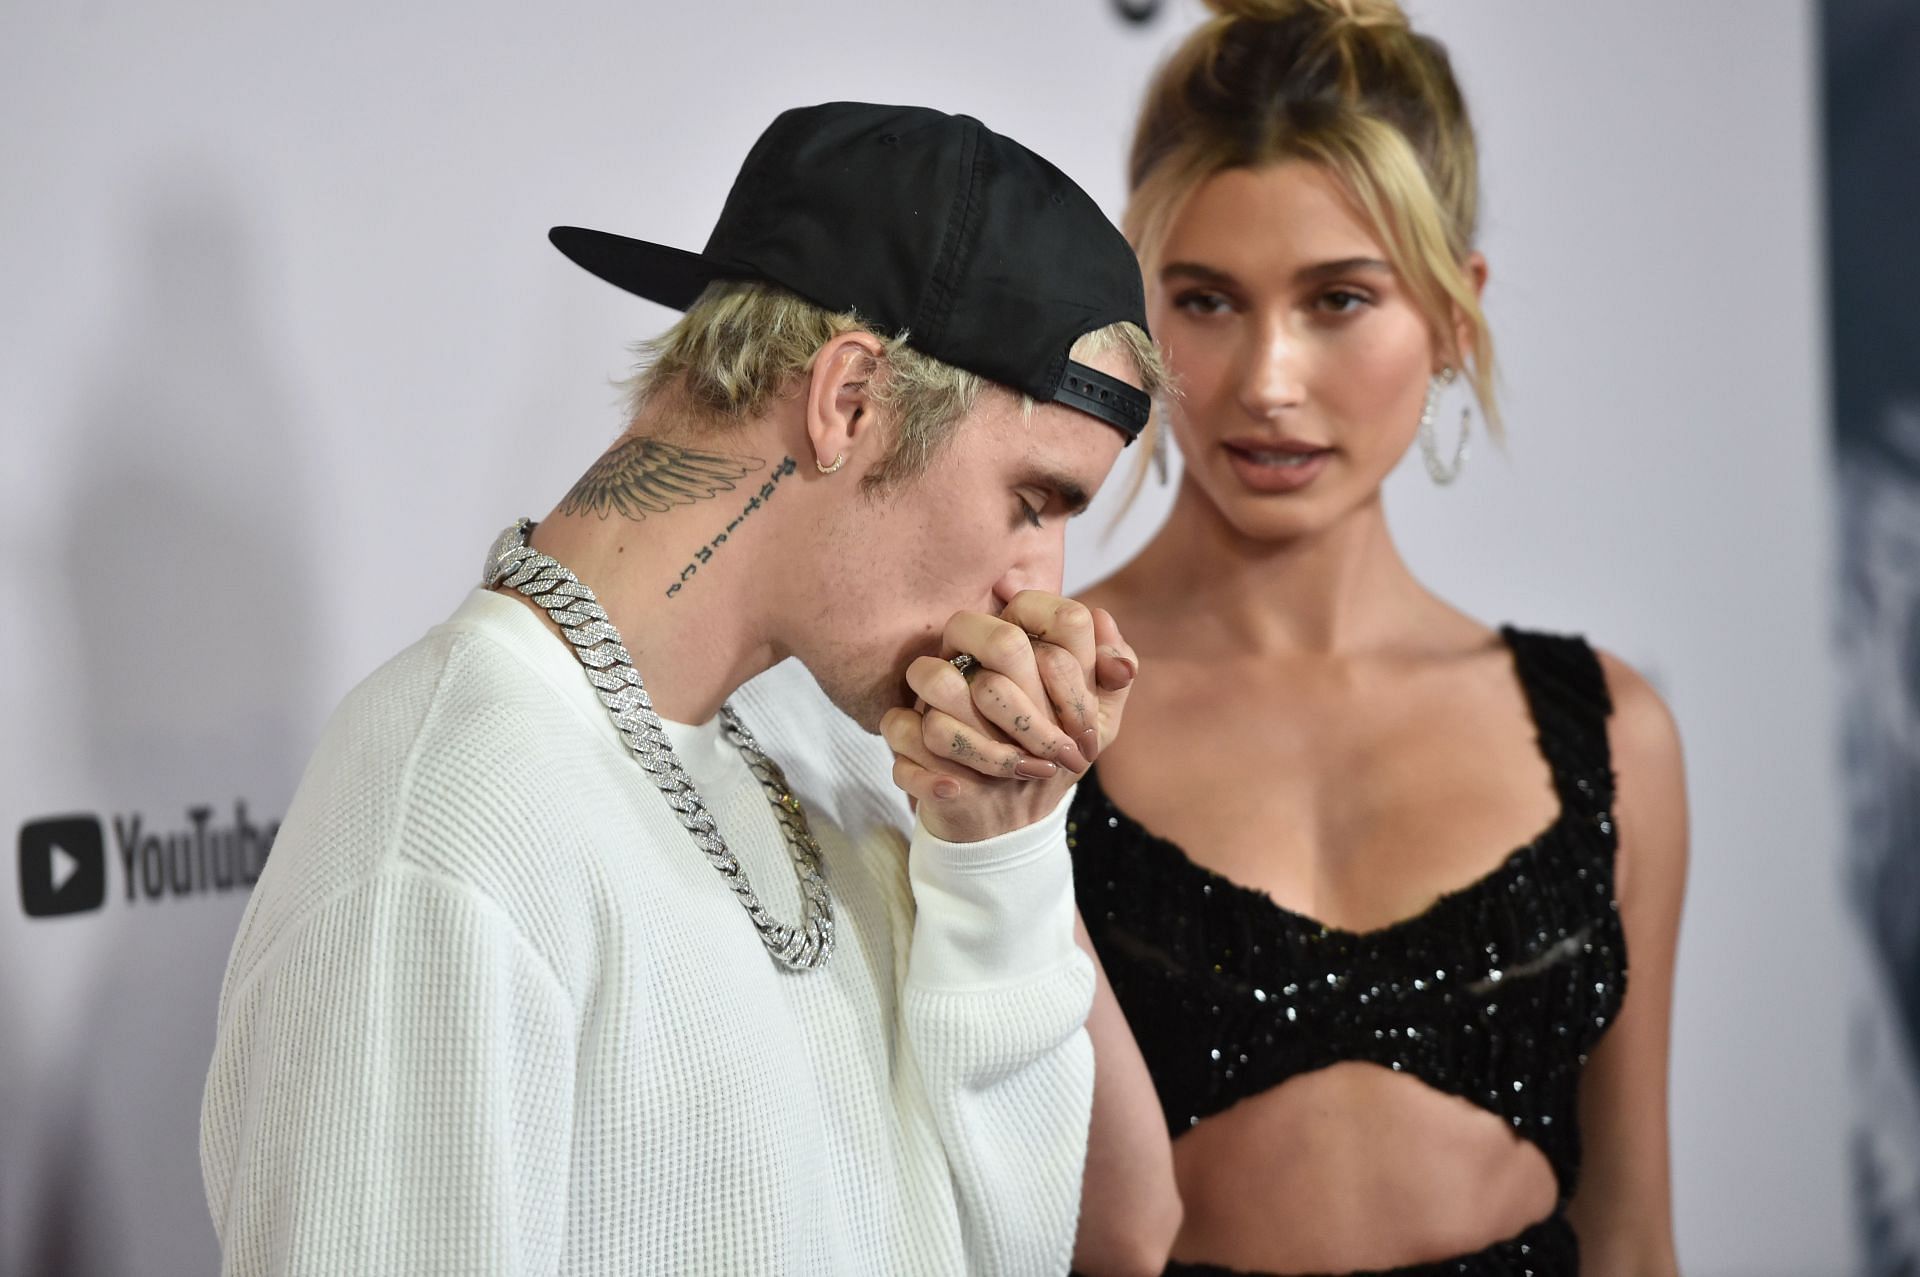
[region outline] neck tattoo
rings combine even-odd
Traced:
[[[698,571],[701,566],[705,565],[746,519],[774,496],[781,479],[793,473],[797,467],[794,460],[789,454],[773,470],[771,476],[749,500],[739,514],[711,539],[708,544],[700,548],[665,592],[667,598],[674,598]]]

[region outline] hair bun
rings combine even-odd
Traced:
[[[1410,29],[1410,23],[1396,0],[1205,0],[1206,6],[1220,17],[1231,20],[1254,22],[1281,22],[1313,16],[1322,17],[1334,31],[1349,26],[1360,29]]]

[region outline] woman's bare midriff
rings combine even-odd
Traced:
[[[1335,1273],[1396,1267],[1471,1253],[1514,1235],[1553,1212],[1558,1192],[1550,1164],[1535,1146],[1515,1136],[1503,1119],[1412,1078],[1368,1063],[1347,1062],[1297,1077],[1204,1120],[1177,1138],[1172,1149],[1186,1213],[1173,1258],[1265,1273]]]

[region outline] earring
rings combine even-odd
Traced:
[[[1160,405],[1152,426],[1151,463],[1159,485],[1164,486],[1169,482],[1168,441],[1170,418],[1164,405]]]
[[[1441,392],[1455,380],[1455,369],[1447,367],[1431,379],[1419,424],[1418,438],[1427,472],[1435,485],[1446,486],[1456,481],[1464,469],[1469,453],[1470,408],[1462,409],[1460,435],[1454,448],[1451,462],[1443,462],[1435,435],[1433,419]]]
[[[835,461],[830,465],[822,465],[816,457],[816,469],[823,474],[833,474],[840,470],[844,464],[847,455],[844,451],[837,455]]]

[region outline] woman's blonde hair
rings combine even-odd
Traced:
[[[1341,181],[1389,255],[1390,263],[1440,343],[1461,366],[1496,437],[1501,427],[1495,400],[1492,337],[1467,268],[1476,229],[1478,190],[1476,147],[1468,114],[1443,45],[1413,30],[1395,0],[1207,0],[1215,15],[1186,39],[1160,69],[1149,88],[1135,132],[1129,168],[1130,198],[1122,224],[1152,284],[1166,236],[1186,201],[1202,182],[1220,171],[1300,158],[1323,166]],[[1467,350],[1455,350],[1456,315],[1467,321]]]
[[[627,384],[633,420],[659,396],[671,392],[681,406],[722,426],[757,416],[792,387],[795,378],[810,371],[815,355],[830,339],[851,331],[874,331],[857,313],[827,311],[776,285],[751,281],[715,281],[666,333],[635,345],[638,368]],[[883,349],[868,388],[882,419],[892,423],[893,437],[887,456],[866,475],[864,487],[875,492],[922,474],[985,389],[995,383],[924,354],[908,344],[911,335],[879,336]],[[1136,324],[1119,323],[1084,334],[1072,347],[1071,356],[1082,361],[1117,348],[1131,357],[1149,395],[1164,391],[1167,378],[1156,348]],[[1021,395],[1023,411],[1032,411],[1034,401]]]

